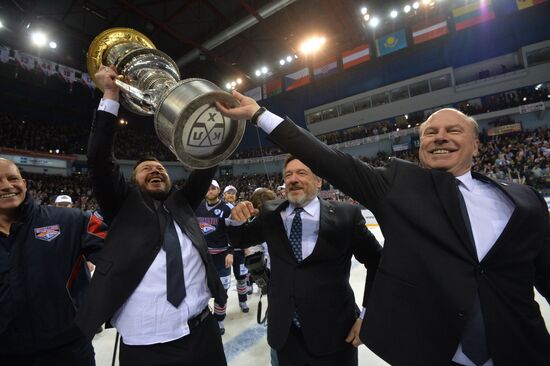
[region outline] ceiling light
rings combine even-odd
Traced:
[[[285,65],[285,60],[283,59],[282,58],[279,62],[281,66]]]
[[[368,22],[370,18],[370,14],[365,14],[363,18],[366,22]]]
[[[286,62],[290,62],[288,63],[292,62],[292,58],[290,55],[286,57]]]
[[[45,34],[41,32],[34,32],[31,37],[34,44],[38,46],[42,46],[46,44],[47,39]]]
[[[405,13],[409,13],[411,9],[411,6],[410,5],[406,5],[403,10],[404,10]]]
[[[226,89],[229,89],[227,90],[231,89],[231,84],[229,83],[226,84]]]
[[[412,6],[414,9],[418,9],[420,5],[418,1],[417,1],[415,2],[414,2]]]
[[[255,75],[259,77],[260,75],[261,77],[261,71],[260,70],[256,70],[255,73]]]
[[[361,14],[363,15],[367,14],[367,10],[368,11],[366,7],[362,7],[361,10]]]
[[[236,86],[236,82],[234,81],[232,81],[231,84],[232,87],[235,87]]]
[[[380,22],[379,18],[378,17],[374,17],[370,20],[369,25],[373,28],[374,28],[378,26]]]
[[[319,50],[324,43],[326,43],[326,38],[322,36],[320,37],[315,37],[308,39],[301,44],[300,47],[300,51],[306,54],[313,53]]]
[[[242,80],[243,79],[239,78],[236,80],[237,84],[240,84],[238,85],[242,84]]]
[[[265,66],[261,68],[261,73],[263,74],[267,74],[268,70],[269,69]]]
[[[57,43],[53,41],[52,41],[50,42],[49,43],[49,47],[53,49],[57,48]]]
[[[390,13],[390,17],[392,18],[396,18],[398,14],[399,13],[395,10],[392,10]]]

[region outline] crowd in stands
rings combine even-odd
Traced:
[[[512,181],[517,183],[530,185],[540,190],[550,190],[550,128],[540,128],[533,131],[528,131],[482,139],[479,154],[475,161],[473,170],[484,174],[494,179]],[[39,204],[51,205],[58,194],[66,194],[72,197],[76,207],[86,210],[93,210],[97,208],[87,177],[82,175],[75,175],[68,177],[32,174],[23,171],[23,175],[29,180],[29,190],[34,198]],[[267,175],[263,174],[256,174],[244,176],[223,175],[217,178],[222,188],[228,185],[234,185],[238,190],[238,196],[240,200],[249,199],[255,189],[262,187],[275,191],[283,182],[282,174],[278,172]],[[374,157],[360,157],[360,159],[374,166],[379,167],[387,163],[391,155],[411,162],[418,163],[418,150],[408,150],[390,154],[381,151]],[[322,190],[333,190],[338,193],[326,197],[352,202],[350,198],[338,192],[337,187],[333,187],[325,182]],[[179,186],[185,181],[175,181],[174,185]]]
[[[54,175],[27,173],[22,168],[22,174],[27,181],[28,185],[28,190],[37,203],[43,205],[53,205],[56,197],[59,195],[70,195],[73,201],[73,207],[81,209],[85,211],[93,211],[97,209],[97,203],[92,194],[92,190],[87,176],[78,174],[66,177],[58,175]]]
[[[80,121],[72,123],[62,122],[57,123],[27,120],[4,115],[0,119],[0,136],[2,136],[2,146],[35,151],[65,154],[85,154],[90,127],[90,121]],[[176,161],[174,155],[159,140],[154,133],[152,125],[147,127],[125,125],[118,128],[115,147],[115,156],[120,159],[133,159],[137,156],[148,154],[156,156],[163,161]],[[518,89],[479,98],[473,101],[458,102],[455,107],[469,115],[474,115],[542,101],[550,100],[550,83],[543,83],[534,87]],[[424,112],[419,111],[409,114],[401,120],[394,122],[387,120],[375,122],[318,136],[323,141],[329,145],[371,136],[379,135],[405,128],[414,127],[421,123],[425,118]],[[281,154],[277,147],[269,146],[261,149],[257,148],[236,151],[229,159],[249,158]]]

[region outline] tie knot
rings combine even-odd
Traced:
[[[293,212],[295,214],[299,214],[305,210],[301,207],[296,207]]]

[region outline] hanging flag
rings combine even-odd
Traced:
[[[58,70],[58,75],[63,79],[66,81],[71,83],[75,81],[75,70],[69,67],[62,65],[58,64],[57,66]]]
[[[478,0],[465,6],[453,9],[452,11],[455,23],[456,31],[458,31],[495,19],[495,14],[491,5],[491,0]]]
[[[37,60],[39,70],[46,75],[50,76],[56,73],[55,68],[56,64],[53,62],[45,59],[39,58]]]
[[[516,0],[516,2],[518,10],[522,10],[539,4],[543,3],[547,0]]]
[[[2,46],[0,44],[0,62],[5,63],[9,62],[10,57],[9,56],[10,49],[8,47]]]
[[[278,94],[281,93],[283,88],[281,79],[280,78],[276,78],[276,79],[271,80],[263,85],[263,95],[264,99]]]
[[[243,94],[252,98],[256,101],[258,101],[262,99],[262,88],[259,86],[244,92]]]
[[[383,56],[392,53],[396,51],[407,47],[406,35],[404,29],[398,31],[384,36],[380,38],[376,39],[376,41],[378,52],[378,56]]]
[[[370,50],[368,44],[363,44],[355,48],[347,51],[342,52],[342,58],[343,68],[346,69],[350,68],[366,61],[370,60]]]
[[[329,59],[322,62],[320,62],[315,66],[314,67],[314,78],[318,79],[332,74],[336,72],[337,72],[337,61],[335,57],[333,57]]]
[[[93,89],[95,88],[95,84],[94,84],[92,79],[89,74],[85,73],[82,73],[81,81],[82,79],[82,81],[88,88]]]
[[[35,69],[36,65],[35,64],[35,57],[33,56],[20,51],[15,50],[15,59],[18,65],[22,68],[27,70],[31,70]]]
[[[304,68],[297,71],[293,73],[286,75],[284,78],[285,91],[289,91],[305,85],[310,82],[310,76],[308,67],[304,67]]]
[[[446,19],[442,17],[437,17],[424,20],[413,25],[411,29],[412,31],[413,43],[417,44],[431,40],[442,36],[448,34],[448,25]]]

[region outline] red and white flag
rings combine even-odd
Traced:
[[[342,57],[343,69],[347,69],[369,60],[370,60],[370,49],[368,44],[363,44],[353,49],[346,51],[342,52]]]
[[[427,19],[413,25],[411,30],[414,44],[418,44],[424,42],[446,35],[449,31],[448,26],[446,19],[442,17],[434,18]]]

